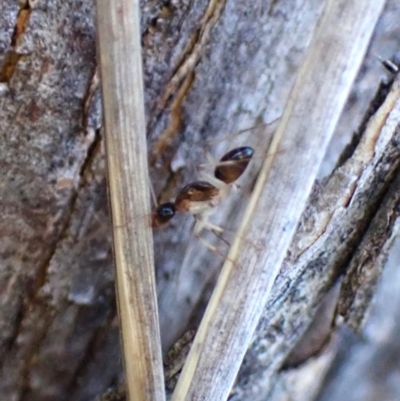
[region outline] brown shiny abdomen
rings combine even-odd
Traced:
[[[224,155],[220,160],[220,162],[232,162],[230,163],[225,163],[217,166],[214,171],[214,176],[221,181],[227,184],[229,184],[237,180],[243,173],[246,169],[254,153],[253,148],[246,146],[243,147],[235,148]]]

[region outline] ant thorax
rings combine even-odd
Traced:
[[[182,212],[189,212],[194,215],[200,214],[209,209],[218,205],[221,197],[222,191],[217,187],[206,181],[196,181],[184,187],[179,193],[175,201],[175,210]]]

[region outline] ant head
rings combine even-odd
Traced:
[[[166,202],[158,206],[155,212],[153,212],[152,219],[152,227],[155,228],[160,228],[166,226],[170,220],[174,217],[175,213],[175,207],[174,203],[170,202]]]
[[[235,181],[243,174],[247,167],[254,153],[254,149],[245,145],[244,147],[241,147],[233,149],[224,155],[220,160],[221,164],[216,167],[214,171],[214,176],[221,181],[227,184],[230,184]]]

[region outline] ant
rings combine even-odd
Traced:
[[[213,175],[202,174],[208,181],[195,181],[185,186],[179,193],[174,202],[168,202],[160,204],[152,215],[152,224],[153,228],[158,228],[165,227],[174,216],[176,212],[190,212],[197,220],[194,231],[195,235],[198,236],[203,228],[207,227],[215,233],[215,231],[223,232],[221,228],[212,224],[206,220],[207,211],[210,211],[219,204],[220,200],[228,195],[232,184],[241,177],[253,157],[254,149],[248,146],[244,146],[233,149],[225,154],[216,164]]]
[[[214,160],[213,156],[207,151],[208,165],[215,165],[213,174],[201,172],[204,180],[192,182],[181,189],[174,202],[167,202],[160,204],[152,214],[152,228],[162,228],[167,226],[171,219],[175,216],[176,212],[188,212],[192,214],[196,220],[194,231],[195,236],[201,239],[199,235],[203,228],[207,228],[211,231],[219,238],[229,245],[218,233],[222,233],[224,229],[207,221],[208,214],[212,212],[222,199],[227,197],[232,186],[239,187],[235,183],[243,174],[253,157],[254,153],[254,149],[249,146],[242,146],[233,149],[223,155],[219,161]],[[280,116],[268,123],[264,123],[238,131],[235,135],[240,135],[256,128],[270,126],[280,120]],[[217,249],[203,239],[202,241],[207,247],[213,250]],[[230,139],[233,135],[228,136]]]

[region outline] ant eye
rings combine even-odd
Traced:
[[[160,206],[159,213],[160,216],[166,218],[170,217],[171,218],[174,216],[175,212],[174,204],[170,202],[169,202]]]
[[[153,228],[157,228],[165,226],[174,216],[175,214],[175,207],[174,203],[168,202],[160,205],[157,209],[153,214],[152,221],[152,226]]]

